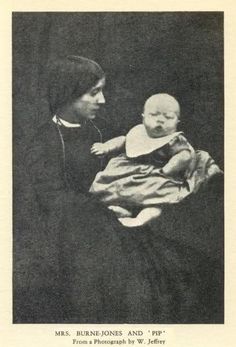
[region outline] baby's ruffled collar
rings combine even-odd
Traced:
[[[128,133],[126,137],[126,153],[127,157],[132,158],[148,154],[162,147],[167,144],[175,137],[182,133],[183,132],[176,132],[170,135],[158,138],[153,138],[149,137],[143,124],[139,124],[131,129]]]

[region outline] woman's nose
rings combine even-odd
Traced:
[[[104,104],[105,102],[105,98],[103,92],[99,92],[98,95],[97,102],[100,104]]]

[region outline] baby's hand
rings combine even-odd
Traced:
[[[103,143],[94,143],[91,148],[91,153],[97,156],[102,156],[106,154],[107,154],[108,150],[107,152],[107,146]]]

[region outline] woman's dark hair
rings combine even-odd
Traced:
[[[58,60],[51,63],[49,67],[48,84],[48,93],[50,109],[51,113],[54,114],[64,105],[69,102],[70,102],[88,92],[101,78],[105,77],[105,74],[101,67],[94,61],[80,56],[68,56],[64,59]]]

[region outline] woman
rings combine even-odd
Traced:
[[[38,218],[34,228],[36,232],[32,233],[32,250],[31,259],[24,270],[25,276],[23,289],[15,294],[15,322],[68,323],[187,323],[207,320],[207,315],[199,313],[204,304],[199,298],[199,270],[201,266],[201,258],[197,252],[187,245],[183,246],[176,240],[169,240],[159,233],[156,226],[152,230],[145,226],[131,231],[120,224],[115,215],[88,193],[89,188],[96,174],[101,168],[103,164],[100,159],[92,154],[90,150],[93,143],[105,141],[104,133],[105,127],[96,116],[99,109],[105,102],[103,91],[105,80],[104,72],[96,62],[82,57],[70,56],[65,59],[54,63],[49,74],[49,100],[51,112],[51,120],[40,129],[27,150],[26,162],[38,207]]]

